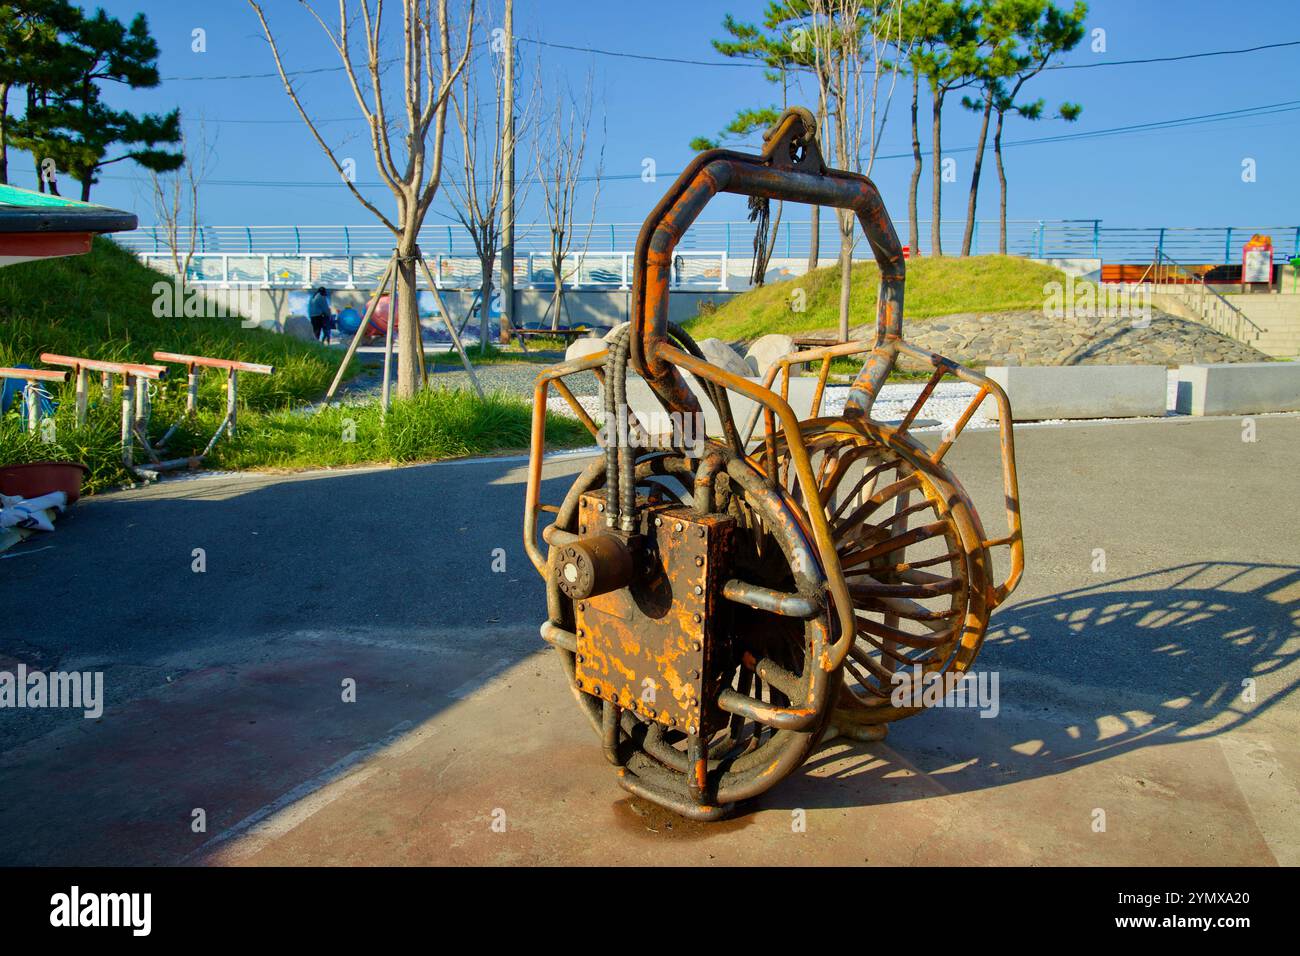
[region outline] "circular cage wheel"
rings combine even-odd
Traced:
[[[800,425],[819,493],[854,606],[857,631],[845,663],[843,684],[832,721],[837,731],[851,737],[879,738],[883,724],[920,712],[918,692],[934,678],[917,687],[916,675],[965,673],[977,656],[989,620],[990,566],[981,523],[966,493],[949,469],[930,460],[927,451],[907,435],[881,439],[863,424],[841,419],[812,419]],[[784,440],[777,440],[776,456],[780,487],[805,508]]]
[[[607,756],[620,767],[620,781],[627,790],[695,819],[719,819],[736,803],[766,791],[802,764],[823,733],[838,691],[838,673],[828,675],[815,719],[803,730],[781,729],[733,713],[698,738],[583,692],[576,685],[575,652],[557,648],[572,691],[596,732],[605,738]],[[825,593],[825,582],[815,551],[801,530],[801,518],[748,462],[712,445],[703,458],[693,460],[675,452],[644,455],[636,463],[637,496],[648,500],[694,507],[698,513],[726,513],[736,520],[735,560],[728,576],[791,594],[800,578],[809,597]],[[718,671],[722,687],[752,700],[779,707],[806,707],[807,666],[815,639],[830,639],[830,619],[824,607],[805,622],[722,600],[715,639],[727,654]],[[575,533],[580,496],[605,486],[604,462],[597,460],[576,479],[560,507],[554,527]],[[549,619],[571,633],[575,626],[574,603],[558,587],[559,548],[550,548],[547,585]],[[702,787],[692,771],[701,759],[708,768]]]

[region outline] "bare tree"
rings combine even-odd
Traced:
[[[825,101],[826,123],[833,141],[836,167],[869,176],[872,171],[899,71],[899,59],[885,60],[888,46],[901,44],[899,5],[891,0],[810,0],[809,30],[812,37],[816,71]],[[840,265],[839,340],[848,341],[852,257],[857,238],[857,228],[852,211],[836,210],[840,234]],[[880,101],[882,74],[888,77],[888,90],[882,107]]]
[[[179,170],[161,173],[150,169],[152,202],[158,226],[162,228],[177,278],[178,288],[183,295],[198,241],[200,196],[201,187],[206,178],[214,147],[208,142],[205,125],[200,122],[197,141],[192,143],[187,132],[182,128],[180,148],[186,160]]]
[[[508,105],[504,89],[504,52],[490,43],[462,71],[452,98],[453,112],[459,136],[457,163],[452,163],[448,176],[448,199],[456,216],[471,237],[480,263],[480,349],[485,352],[489,341],[490,313],[494,282],[494,271],[502,237],[504,206],[506,131]],[[531,95],[516,115],[515,138],[525,134],[533,113],[535,97]],[[516,202],[523,202],[524,190],[516,194]],[[483,94],[490,84],[490,103]],[[535,92],[540,80],[532,86]]]
[[[341,61],[350,88],[367,125],[376,168],[396,201],[396,215],[388,216],[362,194],[334,148],[329,145],[308,112],[285,67],[275,36],[257,0],[247,0],[259,19],[287,94],[315,139],[353,196],[393,234],[397,252],[396,286],[399,346],[398,397],[411,397],[422,379],[424,357],[417,302],[418,233],[441,183],[447,108],[454,84],[470,57],[476,0],[466,0],[463,47],[456,53],[447,0],[396,0],[401,19],[400,50],[400,91],[386,90],[384,0],[338,0],[337,22],[329,24],[308,0],[299,1],[315,19]],[[357,56],[364,55],[364,64],[358,69]],[[359,26],[360,41],[352,33]]]
[[[558,329],[563,305],[563,285],[580,265],[566,270],[565,264],[573,245],[577,194],[583,179],[582,168],[586,153],[593,105],[593,80],[589,73],[581,98],[569,90],[557,99],[555,108],[538,125],[538,131],[534,139],[536,176],[543,192],[543,203],[551,233],[549,260],[555,285],[552,301],[547,310],[551,315],[551,328]],[[591,233],[603,172],[604,145],[603,136],[593,180],[592,206],[582,246],[584,254]]]

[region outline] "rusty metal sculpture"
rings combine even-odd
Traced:
[[[551,367],[537,379],[524,522],[525,549],[547,586],[548,616],[541,635],[558,649],[576,698],[599,735],[624,789],[696,820],[716,820],[793,772],[828,733],[878,739],[885,724],[918,711],[909,689],[929,674],[962,674],[976,658],[992,611],[1015,588],[1024,565],[1009,404],[1004,392],[986,377],[902,340],[904,256],[876,187],[863,176],[824,167],[809,111],[793,108],[768,132],[761,156],[719,149],[698,154],[646,220],[637,242],[631,322],[611,334],[607,351]],[[666,319],[674,247],[711,198],[722,192],[853,210],[866,235],[881,271],[875,339],[792,353],[773,366],[762,385],[710,365],[690,337]],[[990,396],[998,407],[1008,534],[990,540],[967,494],[942,460],[977,408]],[[557,507],[540,503],[545,415],[552,387],[602,443],[605,453],[581,473]],[[656,448],[626,404],[629,364],[669,413],[699,421],[701,404],[681,373],[690,372],[721,422],[721,437],[688,449],[678,433]],[[971,405],[933,451],[909,433],[918,413],[945,375],[979,386]],[[870,416],[875,398],[900,355],[926,363],[934,372],[904,420],[889,425]],[[867,352],[841,417],[818,416],[832,359]],[[791,367],[819,361],[821,368],[809,417],[801,421],[787,401]],[[605,427],[598,427],[563,380],[589,370],[603,384]],[[745,429],[738,427],[731,411],[731,393],[757,404]],[[995,585],[992,553],[1003,546],[1010,552],[1005,580]],[[543,510],[556,518],[540,535],[537,522]],[[761,410],[762,439],[750,441]]]

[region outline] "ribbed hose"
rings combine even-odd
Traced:
[[[606,501],[606,524],[610,527],[617,527],[620,508],[620,488],[619,459],[620,446],[624,444],[619,434],[618,409],[619,396],[622,395],[625,403],[625,365],[622,377],[619,373],[618,357],[620,349],[627,350],[630,326],[626,324],[615,329],[608,339],[608,353],[606,361],[604,395],[605,425]]]
[[[719,415],[728,442],[737,456],[743,457],[743,445],[736,427],[726,388],[693,375],[697,382],[713,404]],[[698,345],[686,330],[675,323],[668,322],[667,327],[668,337],[689,354],[706,362],[707,360]]]
[[[635,451],[630,444],[630,410],[627,404],[626,390],[627,368],[630,352],[631,337],[629,333],[620,343],[615,356],[615,402],[621,416],[619,423],[620,439],[618,453],[620,529],[629,532],[634,531],[636,526],[635,475]]]
[[[625,324],[618,327],[609,335],[604,396],[606,443],[605,447],[607,526],[633,532],[636,528],[635,455],[629,442],[630,412],[627,403],[627,378],[631,341],[631,325]],[[715,383],[692,375],[719,414],[727,441],[736,455],[743,457],[743,445],[736,427],[727,390]],[[707,360],[698,345],[686,330],[674,323],[667,323],[667,332],[671,342],[689,354],[703,361]]]

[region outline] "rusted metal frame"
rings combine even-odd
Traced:
[[[76,370],[81,369],[125,376],[142,376],[149,379],[164,379],[168,373],[165,366],[91,359],[82,357],[68,356],[52,353],[42,353],[39,359],[47,364],[63,366]]]
[[[603,387],[605,377],[602,371],[609,353],[602,351],[552,366],[540,373],[535,382],[528,471],[525,497],[524,540],[526,553],[539,574],[546,578],[546,559],[536,544],[538,515],[542,507],[540,503],[541,470],[545,452],[545,423],[549,388],[553,383],[576,412],[582,407],[561,380],[569,375],[591,370]],[[633,411],[628,408],[629,431],[648,443],[650,436]],[[582,409],[580,418],[593,436],[599,437],[600,429]]]
[[[935,388],[946,373],[946,369],[941,366],[936,369],[903,419],[897,427],[901,433],[908,429],[932,394]]]
[[[633,317],[635,328],[633,360],[637,371],[670,403],[677,404],[685,387],[678,374],[656,359],[656,345],[667,341],[667,306],[669,273],[676,244],[713,195],[723,191],[849,209],[856,213],[877,259],[882,274],[877,313],[877,345],[896,340],[901,334],[904,269],[901,248],[876,189],[867,179],[834,172],[821,176],[766,167],[760,157],[744,159],[718,159],[700,170],[668,211],[648,219],[642,233],[651,230],[643,255],[638,254],[638,275]],[[855,383],[849,399],[858,413],[865,415],[892,365],[892,351],[884,350],[874,363],[870,358]],[[678,412],[691,410],[685,402]]]
[[[561,379],[555,379],[552,384],[573,411],[580,421],[595,438],[599,436],[599,428],[569,388]]]
[[[856,341],[795,351],[783,356],[771,365],[764,377],[764,387],[771,389],[778,374],[789,376],[791,366],[810,364],[820,360],[822,364],[808,417],[816,418],[819,414],[829,374],[830,362],[834,358],[851,356],[875,350],[876,345],[865,341]],[[743,438],[747,446],[751,438],[761,409],[755,408],[746,424]]]
[[[547,575],[547,559],[537,544],[537,531],[540,497],[541,474],[545,451],[545,431],[548,393],[551,382],[577,372],[593,370],[604,365],[607,355],[606,350],[559,364],[542,371],[535,380],[530,440],[530,451],[525,496],[524,525],[524,544],[527,555],[539,574],[545,579]]]
[[[732,579],[725,582],[722,594],[728,600],[781,616],[809,618],[822,612],[820,605],[801,595],[783,592],[736,579]]]
[[[808,454],[801,441],[798,418],[788,404],[764,388],[693,357],[671,346],[660,344],[656,350],[656,357],[669,365],[682,367],[698,376],[715,382],[765,406],[778,418],[786,436],[798,480],[806,500],[816,500],[816,485]],[[852,608],[828,523],[823,510],[814,508],[809,513],[812,534],[839,617],[840,635],[828,650],[830,655],[827,669],[834,670],[843,659],[852,638]]]
[[[245,362],[237,360],[230,360],[162,351],[155,351],[152,357],[163,362],[185,365],[189,368],[199,367],[212,368],[262,374],[271,374],[275,373],[275,367],[271,365]]]
[[[929,458],[937,465],[988,394],[992,395],[998,407],[999,432],[1005,506],[1008,535],[995,539],[984,538],[982,545],[986,548],[1008,546],[1010,565],[1006,580],[995,586],[990,610],[1003,603],[1019,584],[1024,568],[1024,551],[1012,415],[1009,399],[1000,385],[984,375],[920,347],[900,342],[899,352],[925,361],[969,384],[977,385],[980,391],[955,425],[951,433]]]
[[[722,768],[713,804],[691,798],[684,785],[687,772],[686,755],[667,746],[659,747],[654,732],[630,726],[631,717],[625,713],[623,723],[630,732],[645,734],[642,746],[663,764],[642,753],[633,752],[618,773],[623,788],[671,808],[689,818],[699,820],[715,820],[726,814],[729,802],[757,794],[801,764],[816,743],[816,733],[773,730],[762,736],[763,744],[730,762],[709,761],[709,768]],[[578,499],[604,475],[603,461],[594,458],[570,489],[557,515],[556,527],[565,528],[575,520]],[[662,454],[638,464],[638,475],[648,476],[665,466],[664,474],[676,474],[685,458]],[[558,587],[548,574],[547,600],[549,620],[556,623],[566,619],[565,602]],[[574,696],[597,732],[603,732],[601,705],[595,698],[574,689]],[[797,574],[821,573],[806,543],[795,550],[794,565]],[[561,648],[571,632],[556,625],[542,630]],[[560,656],[573,689],[574,665],[571,650]],[[740,473],[748,468],[752,484],[763,490],[750,467],[734,457],[730,465]],[[836,685],[827,685],[826,700],[830,700]]]

